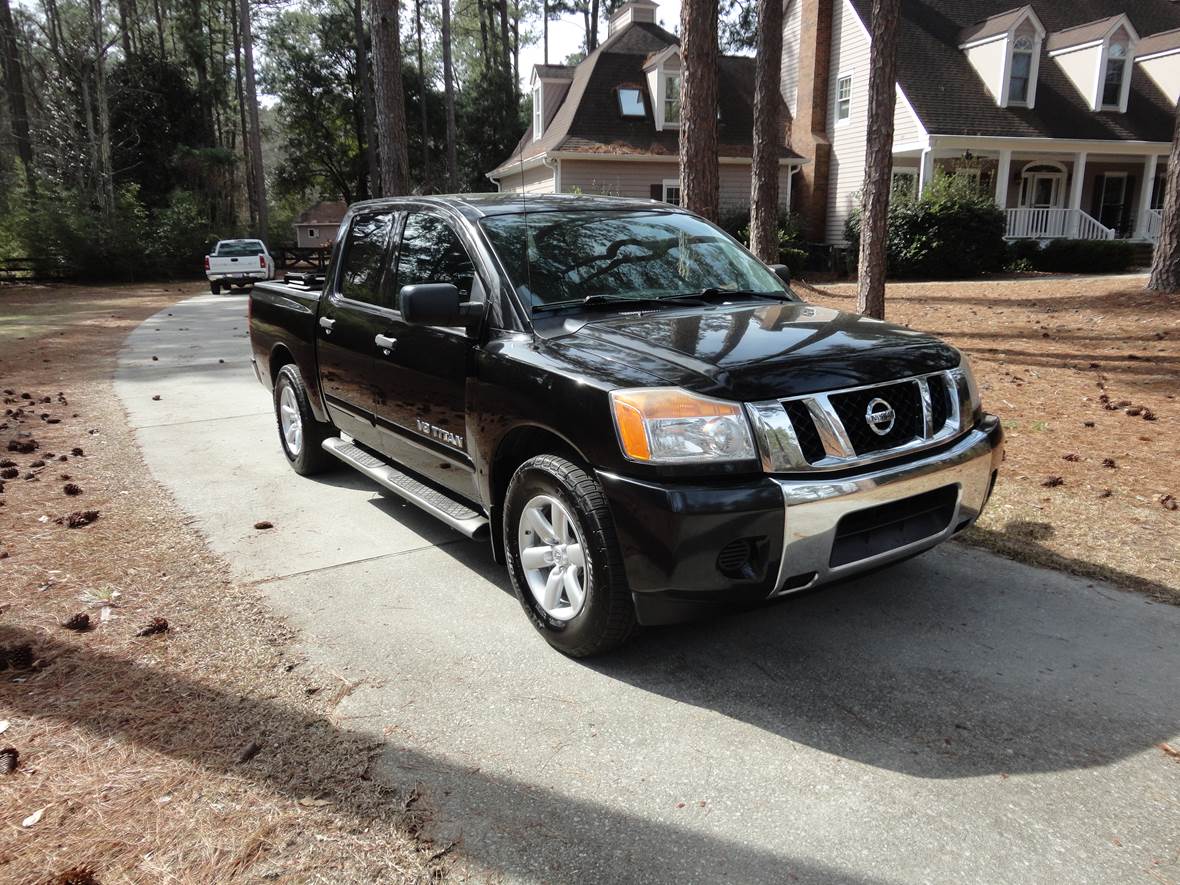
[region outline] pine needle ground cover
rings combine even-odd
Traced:
[[[1006,434],[1006,459],[990,507],[964,540],[1031,563],[1102,579],[1149,594],[1153,599],[1180,604],[1180,351],[1180,298],[1145,292],[1146,275],[1079,278],[1042,276],[967,282],[893,283],[886,290],[886,319],[941,336],[970,356],[987,409],[1001,417]],[[799,288],[802,296],[815,303],[846,310],[855,310],[856,285],[844,283]]]
[[[126,335],[147,316],[199,291],[197,286],[0,287],[0,462],[8,463],[0,499],[0,882],[43,882],[428,881],[448,875],[453,845],[434,845],[422,834],[431,817],[427,789],[400,796],[369,778],[377,747],[338,726],[332,710],[351,687],[338,676],[318,671],[292,652],[289,631],[271,617],[250,587],[235,585],[142,463],[111,382],[116,355]]]

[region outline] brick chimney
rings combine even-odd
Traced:
[[[791,124],[790,141],[792,149],[812,161],[801,167],[793,187],[806,238],[812,242],[823,242],[826,238],[826,223],[831,146],[827,131],[829,108],[829,87],[832,46],[833,0],[799,0],[801,6],[798,84],[795,116]]]

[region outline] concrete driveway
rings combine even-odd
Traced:
[[[279,448],[269,397],[250,372],[244,298],[200,296],[152,318],[128,338],[116,379],[148,464],[239,578],[257,582],[278,611],[300,629],[307,654],[361,684],[339,707],[340,722],[383,742],[384,775],[403,788],[422,782],[437,811],[439,837],[462,834],[462,852],[475,867],[519,881],[856,882],[1180,882],[1180,765],[1157,746],[1167,740],[1180,747],[1180,611],[1107,586],[1013,563],[953,544],[858,582],[710,623],[649,631],[614,656],[579,664],[555,653],[531,629],[485,544],[470,542],[348,471],[303,480],[289,470]],[[261,518],[276,524],[268,533],[251,528]]]

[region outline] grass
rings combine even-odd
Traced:
[[[1124,276],[1079,278],[1043,277],[956,282],[891,283],[886,290],[886,319],[940,335],[970,356],[987,409],[1001,416],[1006,434],[1006,458],[994,496],[982,519],[963,539],[1008,556],[1146,592],[1156,600],[1180,604],[1180,512],[1166,508],[1167,496],[1180,497],[1180,298],[1144,292],[1146,277]],[[802,292],[810,301],[846,310],[855,309],[855,284],[825,284]]]
[[[89,868],[100,882],[361,881],[432,881],[450,874],[453,852],[422,835],[430,816],[429,794],[422,789],[400,796],[369,777],[378,747],[337,725],[332,712],[351,687],[293,655],[289,630],[271,616],[253,588],[233,582],[160,485],[147,474],[110,381],[118,348],[128,332],[149,315],[198,290],[193,285],[116,287],[0,287],[0,386],[8,413],[0,421],[0,458],[15,461],[20,478],[4,481],[0,505],[0,653],[30,644],[37,662],[32,669],[0,668],[0,749],[13,746],[21,755],[15,772],[0,777],[0,882],[41,883],[74,867]],[[99,511],[97,522],[71,530],[54,518],[89,508]],[[78,633],[60,625],[79,611],[90,615],[92,630]],[[159,616],[170,626],[161,636],[137,637],[139,629]],[[10,439],[38,442],[35,453],[3,451]],[[64,474],[82,493],[67,497]],[[40,810],[36,825],[21,823]]]

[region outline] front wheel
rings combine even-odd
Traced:
[[[274,390],[274,403],[278,428],[283,451],[295,472],[305,476],[321,473],[334,463],[334,458],[321,448],[323,441],[336,433],[331,424],[318,422],[311,410],[306,390],[298,371],[294,365],[288,364],[279,369]]]
[[[509,485],[505,503],[504,542],[514,592],[534,626],[554,648],[572,657],[586,657],[608,651],[624,643],[636,627],[635,613],[606,499],[596,480],[578,465],[556,455],[541,455],[520,465]]]

